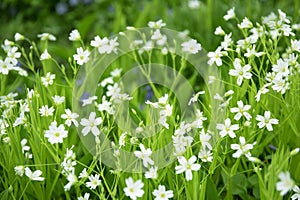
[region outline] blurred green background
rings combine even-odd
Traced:
[[[13,35],[18,32],[36,41],[38,33],[47,32],[54,34],[59,42],[55,42],[53,47],[57,56],[65,57],[69,46],[73,44],[68,41],[68,34],[72,29],[77,28],[83,37],[84,41],[88,42],[96,35],[100,35],[100,37],[109,36],[124,30],[126,26],[145,27],[148,21],[152,21],[162,19],[167,23],[167,27],[178,31],[182,31],[186,29],[190,30],[190,36],[198,39],[207,50],[214,50],[220,41],[213,34],[216,27],[221,25],[226,32],[239,32],[234,26],[237,22],[229,23],[223,20],[223,16],[229,8],[234,6],[238,18],[241,19],[246,16],[254,21],[258,21],[261,17],[268,14],[272,11],[276,12],[279,7],[297,22],[299,22],[299,16],[300,0],[206,0],[200,1],[200,7],[196,9],[192,9],[188,7],[188,0],[155,0],[151,1],[143,0],[65,0],[58,1],[52,0],[47,1],[41,0],[2,0],[0,3],[0,40],[1,44],[5,39],[13,40]],[[238,37],[240,33],[236,33],[233,37]]]

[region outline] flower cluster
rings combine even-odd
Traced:
[[[34,88],[25,90],[21,93],[9,92],[0,96],[0,121],[1,157],[21,154],[10,159],[5,159],[0,164],[9,182],[23,184],[24,174],[31,181],[40,181],[35,186],[40,188],[36,191],[30,187],[28,192],[42,191],[44,182],[54,182],[49,191],[61,186],[66,194],[76,195],[79,200],[92,198],[107,199],[129,198],[134,200],[140,198],[149,198],[157,200],[166,200],[195,192],[195,198],[199,197],[197,193],[208,185],[213,189],[235,190],[233,183],[236,178],[250,175],[252,183],[247,184],[245,191],[256,190],[255,185],[271,185],[283,196],[293,191],[292,199],[300,199],[300,190],[296,179],[292,180],[290,172],[286,171],[278,173],[279,181],[275,184],[260,177],[273,175],[289,164],[281,152],[282,133],[285,126],[297,133],[298,127],[294,123],[287,124],[291,120],[289,110],[296,100],[290,97],[296,86],[300,71],[298,56],[300,52],[300,40],[297,40],[290,20],[283,11],[279,10],[277,15],[273,13],[262,19],[262,23],[255,23],[246,17],[236,25],[245,37],[234,42],[232,38],[233,33],[226,33],[221,26],[216,27],[215,34],[223,38],[221,44],[213,51],[207,53],[207,68],[211,69],[215,63],[216,69],[227,75],[220,80],[210,74],[208,80],[208,90],[219,87],[221,81],[225,91],[211,93],[199,83],[197,75],[190,78],[197,92],[185,97],[187,108],[192,109],[192,115],[185,110],[178,111],[176,96],[153,84],[149,87],[150,98],[143,98],[145,91],[126,94],[126,87],[121,78],[128,68],[113,64],[113,70],[107,70],[95,86],[97,91],[94,95],[84,90],[80,97],[79,110],[71,100],[70,90],[81,84],[80,80],[74,80],[79,68],[83,69],[96,55],[103,58],[119,54],[121,50],[121,34],[110,38],[97,35],[86,46],[78,29],[72,30],[68,38],[71,42],[76,44],[76,52],[69,59],[69,64],[74,76],[67,74],[65,66],[54,59],[54,52],[50,55],[47,48],[47,42],[56,40],[55,36],[49,33],[39,34],[40,42],[45,45],[40,51],[34,43],[29,42],[31,51],[37,53],[37,60],[43,69],[37,72],[33,61],[28,60],[18,41],[30,41],[18,32],[15,36],[15,42],[5,40],[2,46],[6,57],[0,61],[0,75],[1,81],[13,74],[9,71],[17,71],[22,79],[35,80]],[[196,70],[187,69],[186,58],[200,55],[203,46],[195,39],[188,38],[188,31],[184,31],[175,36],[182,39],[178,44],[162,29],[167,25],[161,20],[148,22],[149,32],[131,42],[130,47],[133,51],[128,53],[135,62],[151,62],[152,57],[159,60],[171,61],[174,67],[190,74]],[[130,104],[132,114],[137,125],[133,129],[127,130],[119,125],[116,117],[121,112],[122,103]],[[113,152],[113,157],[117,158],[116,169],[109,169],[100,162],[107,155],[98,155],[101,148],[107,144],[109,148],[106,152]],[[139,174],[123,173],[120,166],[122,162],[135,166],[143,172]],[[162,169],[160,161],[156,159],[157,151],[169,151],[169,157],[164,158],[168,165],[168,169]],[[91,136],[96,144],[89,153],[77,136],[77,130],[81,138],[87,139]],[[235,8],[231,8],[223,18],[227,21],[236,19]],[[187,5],[191,9],[199,9],[199,0],[190,0]],[[269,158],[281,157],[280,167],[274,167]],[[138,162],[126,163],[127,157],[121,155],[125,152],[131,155]],[[12,180],[6,167],[14,166],[15,176]],[[50,67],[45,67],[49,62],[63,73],[59,74]],[[279,49],[280,40],[284,40],[288,44]],[[135,27],[127,27],[127,31],[139,32]],[[182,60],[177,60],[177,50],[182,53]],[[299,147],[289,154],[293,156],[299,152]],[[148,79],[151,67],[144,71]],[[124,117],[124,124],[130,126],[129,120]],[[148,126],[155,135],[148,134]],[[214,111],[221,116],[213,116]],[[95,150],[95,156],[89,154]],[[22,194],[28,193],[25,188]],[[214,184],[215,176],[219,176]],[[167,149],[162,148],[168,145]]]

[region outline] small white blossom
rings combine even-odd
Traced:
[[[232,8],[227,11],[227,14],[223,17],[227,22],[230,18],[231,19],[235,18],[235,8],[234,7]]]
[[[48,72],[45,77],[41,77],[42,83],[45,87],[49,87],[47,86],[52,85],[54,80],[56,76],[55,74],[50,74],[52,73]]]
[[[14,69],[14,67],[12,63],[11,64],[11,59],[7,57],[7,58],[4,59],[4,61],[0,59],[0,73],[6,75],[10,72],[9,71]]]
[[[145,178],[148,179],[156,179],[157,177],[157,172],[158,168],[155,166],[154,166],[150,167],[150,168],[145,174]]]
[[[100,132],[97,126],[101,124],[103,121],[101,117],[97,118],[96,119],[96,114],[95,112],[91,112],[89,116],[89,119],[84,118],[82,118],[80,124],[85,127],[82,129],[82,133],[84,137],[85,136],[91,131],[94,136],[98,136],[100,133]]]
[[[96,175],[91,175],[88,177],[89,181],[87,183],[86,181],[86,186],[91,189],[96,189],[96,187],[97,187],[101,184],[100,175],[98,174],[94,174]]]
[[[211,135],[207,133],[204,132],[204,129],[202,129],[200,133],[200,139],[202,146],[203,149],[208,148],[210,150],[212,150],[212,147],[210,143],[209,142],[211,138]]]
[[[202,165],[195,163],[197,159],[196,156],[193,155],[189,160],[182,156],[178,157],[178,161],[180,165],[175,167],[176,173],[177,174],[179,174],[185,172],[185,176],[187,181],[189,181],[193,179],[192,171],[198,171]]]
[[[80,116],[76,113],[72,113],[70,109],[65,109],[65,113],[61,115],[61,118],[66,120],[65,123],[66,125],[70,127],[72,123],[77,127],[78,127],[78,123],[76,119]]]
[[[34,181],[42,181],[46,178],[43,177],[40,177],[42,173],[42,171],[38,170],[37,170],[33,172],[27,167],[25,169],[25,175],[30,179]]]
[[[46,60],[51,59],[51,55],[49,54],[47,49],[46,48],[42,54],[41,54],[40,58],[41,62],[42,60]]]
[[[225,35],[225,33],[221,26],[218,26],[215,30],[214,34],[217,35],[221,35],[221,36]]]
[[[138,158],[142,159],[143,163],[144,166],[147,167],[148,167],[148,164],[153,165],[154,163],[154,162],[150,157],[152,153],[152,150],[150,148],[146,149],[145,148],[143,144],[140,144],[139,146],[141,151],[134,151],[134,155]]]
[[[190,40],[181,44],[182,48],[183,51],[191,54],[195,54],[199,52],[202,48],[200,43],[199,43],[194,39],[190,39]]]
[[[283,77],[287,77],[290,73],[289,64],[288,62],[283,60],[284,59],[280,59],[276,61],[278,62],[272,66],[272,71],[277,73],[277,76],[276,74],[275,79],[278,78],[278,79],[282,77],[283,75]]]
[[[19,166],[14,167],[15,174],[21,176],[23,176],[25,172],[25,167],[21,165]]]
[[[221,66],[222,65],[222,61],[221,57],[226,56],[228,55],[227,51],[220,51],[222,50],[221,47],[218,47],[215,52],[210,52],[207,54],[210,59],[209,58],[208,63],[210,66],[214,64],[212,63],[216,63],[217,66]]]
[[[51,144],[63,143],[63,139],[67,137],[68,135],[68,131],[66,131],[63,124],[60,124],[58,127],[56,121],[53,121],[49,127],[49,128],[50,129],[45,131],[45,136]]]
[[[82,65],[88,62],[89,61],[89,57],[90,53],[89,50],[85,50],[85,52],[82,47],[80,47],[76,49],[77,53],[78,54],[73,55],[74,61],[75,59],[78,65]]]
[[[64,186],[64,190],[67,191],[69,191],[73,185],[77,182],[77,177],[74,173],[70,173],[67,177],[68,183]]]
[[[212,152],[209,150],[204,149],[202,148],[199,153],[198,156],[198,158],[200,158],[202,162],[212,162],[213,158],[212,156]]]
[[[132,177],[128,177],[130,178],[125,179],[126,187],[122,190],[124,191],[126,196],[130,197],[132,200],[136,200],[138,196],[139,197],[142,197],[144,193],[143,189],[144,184],[141,180],[133,181]]]
[[[219,132],[221,133],[219,133],[222,138],[226,136],[227,135],[228,135],[232,138],[235,138],[236,136],[237,135],[233,132],[239,129],[239,125],[237,124],[235,124],[231,125],[231,120],[228,118],[226,119],[224,124],[217,124],[216,128],[221,131]]]
[[[269,111],[265,111],[264,114],[264,116],[258,115],[256,116],[256,120],[259,121],[257,125],[258,125],[259,129],[260,128],[266,127],[268,131],[273,131],[272,123],[273,124],[278,124],[279,122],[279,120],[274,118],[271,119],[271,112]]]
[[[245,17],[240,25],[239,23],[238,26],[240,29],[248,29],[253,27],[253,25],[251,21],[246,17]]]
[[[49,108],[48,105],[44,105],[46,106],[42,106],[39,110],[40,115],[43,116],[48,117],[49,116],[53,116],[54,108],[52,107]]]
[[[79,175],[79,178],[87,178],[89,176],[87,172],[87,170],[88,169],[84,168]]]
[[[236,76],[238,77],[237,82],[238,85],[240,86],[242,84],[243,78],[247,79],[251,79],[252,75],[249,71],[251,68],[252,67],[248,64],[243,67],[242,68],[240,59],[236,58],[234,61],[234,68],[236,69],[230,69],[229,74],[232,76]]]
[[[294,186],[293,191],[296,193],[292,195],[291,198],[293,200],[300,200],[300,188],[298,186]]]
[[[295,184],[288,171],[284,172],[280,172],[280,174],[278,176],[280,180],[280,181],[276,183],[276,187],[277,191],[279,191],[281,196],[283,196],[294,188]]]
[[[251,153],[249,151],[254,148],[252,147],[257,143],[250,144],[246,144],[246,141],[244,137],[240,136],[239,138],[240,144],[231,144],[230,148],[237,151],[232,155],[234,158],[238,158],[242,156],[243,155],[244,155],[248,158],[251,157]]]
[[[89,97],[85,99],[82,100],[82,106],[84,106],[92,104],[95,99],[96,101],[98,97],[96,96],[92,96],[90,97]]]
[[[161,20],[155,21],[157,22],[150,21],[148,24],[149,27],[152,28],[159,29],[167,25],[160,19]]]
[[[205,94],[205,91],[200,91],[198,92],[192,96],[188,103],[188,104],[190,107],[191,103],[197,102],[198,99],[200,94]]]
[[[78,197],[78,200],[89,200],[90,194],[89,193],[85,193],[83,197],[82,196]]]
[[[167,39],[166,35],[162,35],[159,29],[157,29],[157,31],[156,29],[151,37],[151,41],[152,40],[156,41],[156,44],[160,46],[162,46],[166,43]]]
[[[14,38],[16,42],[19,41],[26,39],[25,38],[22,34],[18,33],[17,32],[14,36]]]
[[[247,120],[249,120],[253,117],[248,113],[249,109],[250,111],[251,105],[244,105],[243,100],[242,102],[241,100],[237,102],[238,107],[231,108],[229,112],[236,113],[234,117],[235,120],[239,120],[243,115]]]
[[[44,40],[55,41],[56,39],[57,38],[53,35],[49,33],[41,33],[43,34],[38,34],[38,38],[42,39],[40,40]]]
[[[60,96],[56,95],[52,97],[53,100],[56,105],[60,105],[65,102],[65,97],[64,96]]]
[[[166,192],[166,189],[164,185],[159,185],[157,190],[156,188],[152,193],[155,197],[154,200],[167,200],[171,198],[173,198],[174,195],[172,190],[167,190]]]
[[[75,30],[72,30],[70,34],[68,39],[71,41],[80,41],[81,39],[81,37],[79,31],[77,29],[73,29]]]

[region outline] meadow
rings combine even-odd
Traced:
[[[80,200],[95,199],[153,199],[158,200],[251,199],[300,199],[300,65],[298,56],[300,52],[300,2],[272,0],[230,1],[226,0],[142,1],[129,0],[123,1],[77,0],[50,2],[5,0],[0,3],[1,16],[0,44],[0,192],[0,200],[15,199],[76,199]]]

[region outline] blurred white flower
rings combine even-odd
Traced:
[[[144,167],[148,167],[148,164],[153,165],[154,165],[154,161],[149,157],[152,155],[152,150],[149,148],[145,149],[144,145],[142,144],[139,145],[141,151],[134,151],[134,155],[138,158],[142,159]]]
[[[126,196],[130,197],[132,200],[136,200],[138,196],[139,197],[142,197],[144,193],[143,189],[144,184],[141,180],[133,181],[132,177],[128,177],[130,178],[125,179],[126,187],[122,190],[124,191]]]
[[[64,96],[60,96],[56,95],[52,97],[53,100],[56,105],[61,105],[63,102],[64,104],[65,98]]]
[[[82,106],[84,106],[89,105],[93,103],[93,101],[97,100],[98,97],[96,96],[93,96],[89,97],[85,99],[82,100]]]
[[[49,33],[41,33],[43,34],[38,34],[38,38],[42,39],[40,40],[44,40],[55,41],[56,39],[57,38],[53,35]]]
[[[87,178],[89,176],[87,172],[87,168],[84,168],[79,175],[79,178]]]
[[[10,72],[9,71],[14,69],[14,65],[11,63],[11,59],[7,57],[7,58],[4,59],[4,61],[0,59],[0,73],[6,75]]]
[[[188,7],[191,9],[196,9],[200,7],[200,1],[198,0],[189,0],[188,3]]]
[[[89,200],[90,194],[89,193],[85,193],[83,197],[82,196],[78,197],[78,200]]]
[[[25,167],[21,165],[19,166],[14,167],[15,174],[20,176],[24,176],[23,175],[25,171]]]
[[[230,69],[229,74],[229,75],[233,76],[237,76],[238,77],[237,79],[237,83],[239,86],[241,85],[244,78],[247,79],[251,79],[252,76],[251,72],[248,71],[251,70],[251,66],[248,64],[243,67],[242,68],[240,59],[237,58],[235,59],[233,64],[235,69]]]
[[[95,105],[100,112],[106,111],[107,113],[111,115],[114,114],[115,111],[113,106],[112,103],[106,100],[106,96],[103,96],[102,99],[102,103],[98,104],[99,103],[95,103]]]
[[[156,188],[152,193],[155,197],[154,200],[167,200],[171,198],[173,198],[174,195],[172,190],[167,190],[166,192],[166,189],[164,185],[159,185],[157,190]]]
[[[197,157],[193,155],[188,161],[185,157],[181,156],[178,157],[178,161],[180,165],[175,167],[176,173],[177,174],[179,174],[185,172],[185,177],[187,181],[189,181],[193,179],[192,171],[198,171],[200,169],[201,165],[196,163]]]
[[[41,54],[40,58],[41,62],[42,60],[46,60],[51,58],[51,56],[48,52],[46,48],[42,54]]]
[[[272,65],[272,71],[277,73],[275,77],[273,77],[278,79],[282,77],[283,75],[283,77],[287,77],[290,73],[289,64],[285,59],[285,62],[282,58],[278,59],[276,64]]]
[[[158,168],[155,166],[151,166],[149,170],[146,172],[145,173],[145,178],[148,179],[156,179],[157,177],[157,172]]]
[[[255,96],[256,101],[259,102],[260,100],[261,94],[265,94],[270,91],[269,90],[267,87],[268,87],[272,84],[270,83],[268,83],[266,84],[261,88],[259,90]]]
[[[203,128],[200,132],[200,135],[199,135],[201,143],[203,149],[208,148],[210,150],[212,150],[212,147],[210,143],[209,142],[211,138],[211,135],[209,133],[205,133]]]
[[[268,131],[273,131],[272,123],[273,124],[278,124],[279,122],[279,120],[274,118],[271,119],[271,112],[269,111],[265,111],[264,114],[264,116],[258,115],[256,116],[256,120],[259,121],[257,125],[258,125],[259,129],[260,128],[266,127]]]
[[[111,76],[114,77],[120,77],[122,70],[123,69],[118,68],[110,72]]]
[[[225,35],[225,33],[221,26],[218,26],[215,30],[214,34],[217,35],[221,35],[221,36]]]
[[[166,43],[167,39],[166,35],[162,35],[159,29],[158,29],[156,30],[155,30],[151,37],[151,41],[152,40],[156,41],[157,45],[162,46]]]
[[[41,170],[37,170],[33,172],[27,167],[25,169],[25,175],[30,179],[34,181],[42,181],[46,178],[43,177],[40,177],[42,173],[42,172]]]
[[[253,27],[253,25],[251,21],[246,17],[245,17],[241,23],[242,24],[238,24],[238,27],[241,29],[248,29]]]
[[[56,76],[55,74],[50,74],[52,73],[48,72],[45,77],[41,77],[42,84],[46,87],[49,87],[47,86],[52,85],[54,80]]]
[[[290,176],[290,174],[287,170],[286,172],[280,172],[280,175],[279,173],[278,177],[280,180],[280,181],[276,183],[276,187],[277,191],[279,191],[281,196],[283,196],[294,188],[295,184],[293,180]]]
[[[84,137],[85,136],[91,131],[94,136],[98,136],[100,133],[100,132],[97,126],[101,124],[103,121],[101,117],[97,118],[96,119],[96,114],[95,112],[91,112],[89,116],[89,119],[84,118],[82,118],[80,124],[85,127],[82,129],[82,133]]]
[[[242,102],[241,100],[237,102],[238,107],[231,108],[229,112],[236,113],[234,117],[235,120],[239,120],[243,115],[247,120],[249,120],[253,117],[246,111],[249,111],[251,107],[251,105],[244,105],[243,100]]]
[[[19,41],[24,40],[25,37],[21,34],[19,33],[15,33],[14,37],[15,41]]]
[[[78,123],[76,119],[80,116],[76,113],[72,113],[70,109],[65,109],[65,113],[61,115],[61,118],[66,120],[65,123],[66,125],[70,127],[72,123],[77,127],[78,127]]]
[[[276,76],[272,81],[273,84],[272,87],[273,90],[282,93],[280,94],[284,94],[290,87],[289,86],[290,84],[287,79],[281,76]]]
[[[48,105],[44,105],[46,106],[41,106],[43,107],[39,108],[39,112],[41,116],[46,116],[44,117],[53,116],[53,112],[55,111],[53,107],[50,107],[49,109]]]
[[[191,103],[197,102],[198,99],[200,94],[205,94],[205,91],[200,91],[198,92],[192,96],[188,103],[188,104],[190,107]]]
[[[233,19],[235,16],[235,7],[232,8],[228,10],[226,16],[225,14],[223,18],[227,21],[230,19]]]
[[[231,125],[231,121],[230,118],[228,118],[226,119],[224,124],[220,124],[218,123],[216,127],[219,131],[220,129],[220,133],[219,133],[222,138],[226,136],[227,135],[228,135],[232,138],[235,138],[236,136],[237,135],[233,132],[239,129],[239,125],[237,124],[235,124]]]
[[[30,146],[25,145],[27,144],[27,138],[26,140],[25,138],[21,140],[22,153],[24,154],[25,152],[30,150]]]
[[[21,53],[19,51],[18,53],[18,48],[14,46],[15,47],[13,47],[7,51],[7,57],[10,58],[10,62],[14,65],[17,65],[18,61],[17,59],[21,57]]]
[[[68,137],[68,131],[66,131],[63,124],[60,124],[58,127],[56,121],[53,121],[49,127],[49,129],[45,131],[45,136],[51,144],[63,143],[63,139],[67,137]]]
[[[207,54],[210,59],[209,58],[208,63],[210,66],[214,64],[212,63],[216,63],[217,66],[221,66],[222,65],[222,61],[221,57],[226,56],[229,54],[225,51],[220,51],[223,49],[220,47],[218,47],[215,52],[210,52]]]
[[[167,25],[160,19],[161,20],[159,20],[155,22],[152,21],[148,22],[148,26],[151,28],[159,29]]]
[[[85,52],[82,47],[80,47],[76,49],[77,52],[78,53],[73,55],[74,61],[75,59],[78,65],[82,65],[88,62],[89,61],[89,57],[90,53],[89,50],[85,50]]]
[[[91,41],[90,44],[92,46],[98,49],[98,51],[100,54],[104,54],[107,50],[108,45],[109,41],[107,37],[102,38],[102,40],[99,36],[95,36],[94,38],[95,39]]]
[[[198,158],[200,158],[202,162],[212,162],[213,158],[212,154],[213,155],[211,151],[203,148],[199,151]]]
[[[70,173],[67,177],[67,179],[68,183],[64,186],[64,190],[67,191],[69,191],[73,185],[77,182],[77,177],[74,173]]]
[[[96,175],[91,175],[88,177],[89,181],[87,183],[86,181],[86,186],[91,189],[95,189],[97,187],[101,184],[100,175],[98,174],[94,174]]]
[[[190,40],[181,44],[182,48],[183,51],[188,53],[195,54],[199,52],[202,48],[200,43],[199,43],[194,39],[190,39]]]
[[[294,186],[293,191],[296,193],[292,195],[291,198],[293,200],[300,200],[300,188],[298,186]]]
[[[81,39],[81,37],[79,31],[77,29],[73,29],[75,30],[72,30],[70,34],[68,39],[71,41],[80,41]]]
[[[254,148],[252,147],[257,143],[250,144],[246,144],[246,141],[244,137],[240,136],[239,138],[240,144],[231,144],[231,146],[230,146],[232,150],[236,150],[236,152],[232,155],[234,158],[238,158],[242,156],[243,155],[244,155],[248,158],[251,157],[251,153],[249,151]]]

